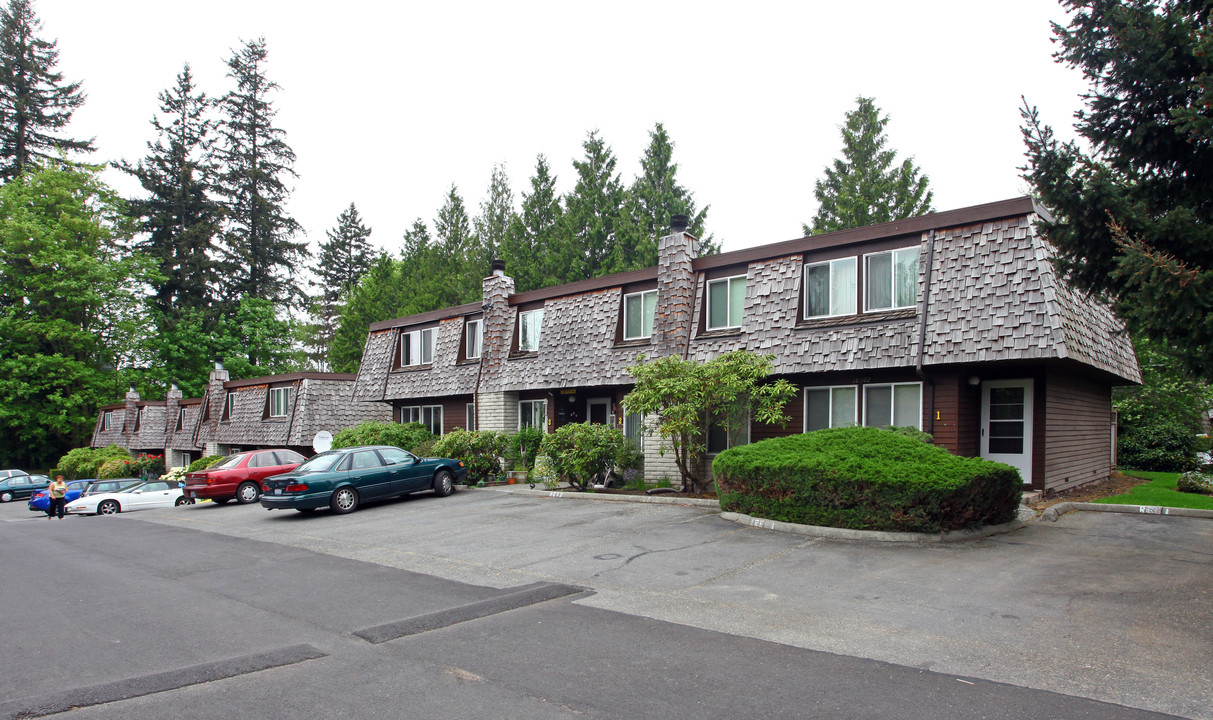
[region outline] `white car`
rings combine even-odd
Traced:
[[[179,483],[158,480],[147,482],[127,488],[122,491],[83,496],[67,504],[66,509],[67,513],[81,515],[89,514],[110,515],[122,512],[154,508],[179,506],[194,503],[191,499],[185,497]]]

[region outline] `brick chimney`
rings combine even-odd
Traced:
[[[658,300],[654,321],[653,357],[657,358],[672,355],[682,355],[689,344],[694,306],[695,278],[692,263],[698,256],[698,240],[686,232],[688,218],[684,215],[674,215],[671,219],[671,233],[658,240]]]

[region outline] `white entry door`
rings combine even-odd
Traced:
[[[1030,379],[987,381],[982,384],[981,427],[981,456],[990,460],[1011,465],[1018,468],[1024,483],[1032,482],[1033,393],[1034,381]]]

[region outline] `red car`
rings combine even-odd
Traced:
[[[266,478],[291,471],[306,459],[295,451],[285,449],[269,449],[244,452],[228,456],[205,470],[190,472],[185,475],[184,497],[198,500],[209,499],[218,504],[223,504],[233,499],[242,504],[256,503],[260,497],[261,481]]]

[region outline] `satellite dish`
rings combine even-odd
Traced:
[[[333,435],[327,431],[321,431],[315,434],[312,447],[317,453],[326,452],[332,448]]]

